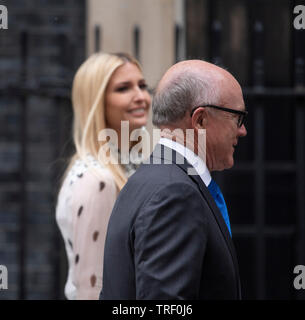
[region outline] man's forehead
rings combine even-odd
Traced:
[[[200,78],[206,81],[211,82],[211,85],[219,85],[221,89],[224,87],[233,87],[237,91],[241,91],[239,84],[235,78],[229,72],[224,69],[213,64],[205,61],[199,60],[186,60],[177,63],[170,68],[164,75],[160,81],[156,90],[156,92],[161,91],[167,87],[172,83],[180,80],[184,78],[193,77]]]
[[[223,87],[220,91],[219,104],[222,106],[232,108],[238,110],[245,111],[245,104],[241,88],[238,83],[238,85],[232,85],[227,87]]]

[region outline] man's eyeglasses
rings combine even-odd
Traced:
[[[207,107],[216,109],[231,113],[236,114],[238,114],[238,120],[237,124],[239,128],[243,125],[246,117],[248,113],[247,111],[244,111],[227,108],[218,106],[210,105],[202,105],[204,106],[199,106],[194,108],[191,112],[191,118],[193,115],[194,111],[201,107]]]

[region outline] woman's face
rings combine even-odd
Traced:
[[[113,74],[108,84],[106,91],[105,103],[107,127],[111,128],[120,133],[121,121],[129,121],[129,130],[131,131],[144,125],[147,123],[148,114],[151,101],[150,95],[147,90],[147,86],[142,74],[138,67],[135,64],[127,62],[118,68]]]

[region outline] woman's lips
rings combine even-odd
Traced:
[[[132,114],[134,116],[142,116],[146,115],[146,108],[142,107],[138,108],[136,108],[128,111],[128,113]]]

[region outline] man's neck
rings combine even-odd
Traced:
[[[182,145],[190,150],[198,156],[205,162],[206,162],[206,143],[205,130],[200,131],[199,135],[199,137],[197,132],[194,131],[196,130],[191,129],[167,128],[163,128],[160,134],[161,138],[166,138],[170,140],[174,141]]]

